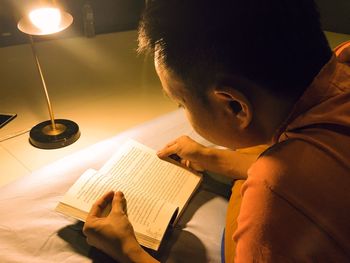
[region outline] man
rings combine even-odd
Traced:
[[[233,1],[156,0],[149,1],[141,22],[139,32],[139,49],[154,51],[156,70],[165,92],[182,106],[195,130],[201,135],[216,144],[232,149],[242,148],[263,144],[270,147],[255,160],[256,156],[243,155],[233,151],[206,148],[186,137],[182,137],[169,144],[157,154],[161,157],[176,154],[195,169],[214,171],[235,178],[248,177],[241,190],[241,205],[237,220],[233,210],[237,200],[231,198],[227,214],[224,248],[226,262],[350,262],[350,202],[349,196],[350,185],[350,66],[344,63],[339,63],[330,49],[320,26],[318,14],[313,0],[257,0]],[[84,227],[88,242],[121,262],[157,262],[139,246],[126,213],[126,200],[121,192],[110,192],[101,198],[93,207]],[[113,209],[108,217],[101,217],[101,211],[111,201]],[[340,56],[343,62],[348,49]]]

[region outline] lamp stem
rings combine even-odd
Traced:
[[[35,48],[33,39],[31,35],[29,35],[31,46],[32,52],[35,59],[36,64],[40,77],[45,94],[46,98],[46,100],[50,116],[52,128],[53,131],[56,131],[56,126],[54,118],[54,116],[50,100],[47,89],[45,81],[40,64]]]

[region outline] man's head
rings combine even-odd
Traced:
[[[171,95],[178,93],[180,88],[184,89],[183,93],[187,93],[187,100],[195,100],[197,106],[205,110],[200,114],[214,114],[212,118],[222,118],[226,114],[224,108],[220,114],[213,113],[213,106],[217,107],[210,96],[217,96],[218,103],[227,102],[225,108],[230,108],[232,113],[236,113],[237,121],[242,123],[229,123],[246,132],[247,142],[242,142],[240,146],[252,144],[253,131],[260,128],[261,123],[252,121],[257,114],[252,113],[253,109],[257,110],[258,100],[270,96],[283,101],[295,101],[303,92],[330,57],[331,51],[320,27],[318,15],[313,0],[231,0],[215,1],[203,0],[199,1],[189,0],[149,0],[139,28],[139,50],[154,50],[157,71],[165,89]],[[216,135],[204,134],[211,140],[227,146],[226,140],[218,140]],[[195,109],[188,109],[192,116],[193,121]],[[230,130],[230,134],[242,135],[238,132]],[[175,88],[173,82],[177,82],[181,87]],[[194,127],[201,131],[206,127],[198,127]]]

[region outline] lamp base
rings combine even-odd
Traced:
[[[32,145],[38,148],[45,149],[55,149],[64,147],[69,145],[73,143],[79,139],[80,135],[79,126],[74,122],[69,120],[61,119],[55,119],[56,129],[52,129],[52,125],[50,120],[42,122],[38,124],[31,129],[30,134],[29,140]]]

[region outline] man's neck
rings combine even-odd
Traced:
[[[256,121],[257,123],[257,127],[260,133],[261,144],[273,144],[273,139],[277,132],[283,125],[288,118],[291,113],[294,106],[297,100],[295,99],[279,98],[266,93],[264,94],[260,94],[259,98],[256,102],[254,111],[259,113],[254,115],[258,116]]]

